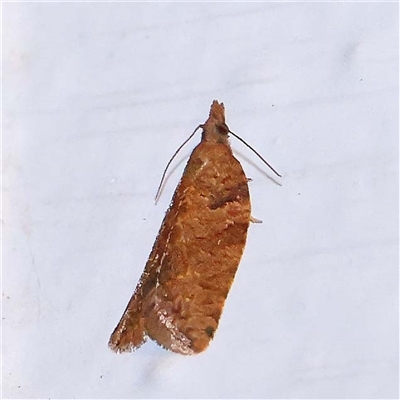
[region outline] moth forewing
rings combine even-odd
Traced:
[[[192,153],[171,202],[138,285],[119,323],[111,336],[109,344],[112,349],[118,352],[134,350],[144,342],[147,336],[169,350],[183,354],[191,354],[201,352],[207,347],[217,328],[225,300],[229,292],[244,249],[250,218],[250,200],[247,179],[240,164],[233,155],[227,139],[229,129],[225,123],[224,106],[215,100],[211,106],[210,115],[203,127],[202,140]]]

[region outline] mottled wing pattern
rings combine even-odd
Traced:
[[[250,218],[250,203],[247,179],[240,164],[234,157],[229,146],[223,143],[203,141],[194,149],[181,180],[176,190],[139,283],[119,323],[111,336],[109,344],[112,349],[118,352],[129,351],[139,347],[148,336],[164,347],[183,354],[191,354],[203,351],[208,345],[218,325],[224,303],[234,278],[244,249]]]

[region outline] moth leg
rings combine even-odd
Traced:
[[[250,222],[255,223],[262,223],[263,221],[252,216],[250,216]]]

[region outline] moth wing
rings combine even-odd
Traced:
[[[142,345],[148,336],[167,349],[183,354],[193,354],[204,350],[212,339],[217,328],[222,309],[235,275],[243,252],[250,220],[250,203],[247,179],[240,164],[233,156],[229,148],[225,145],[206,142],[201,142],[192,153],[165,217],[146,266],[134,293],[119,323],[110,338],[109,345],[114,351],[121,352],[134,350]]]
[[[155,244],[146,269],[152,270],[147,279],[151,276],[152,286],[142,301],[145,333],[164,347],[183,354],[190,354],[202,351],[207,347],[217,328],[224,304],[239,264],[245,244],[250,218],[250,203],[247,179],[240,164],[233,156],[228,147],[213,143],[201,142],[193,152],[172,201]]]

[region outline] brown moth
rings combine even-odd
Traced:
[[[165,217],[142,275],[121,319],[110,338],[109,345],[116,352],[132,351],[141,346],[148,336],[165,348],[178,353],[189,355],[205,350],[216,331],[225,301],[230,289],[245,246],[248,227],[251,220],[248,181],[239,161],[233,156],[228,140],[228,133],[232,133],[225,123],[224,104],[213,100],[208,120],[200,126],[203,130],[201,142],[192,153]]]

